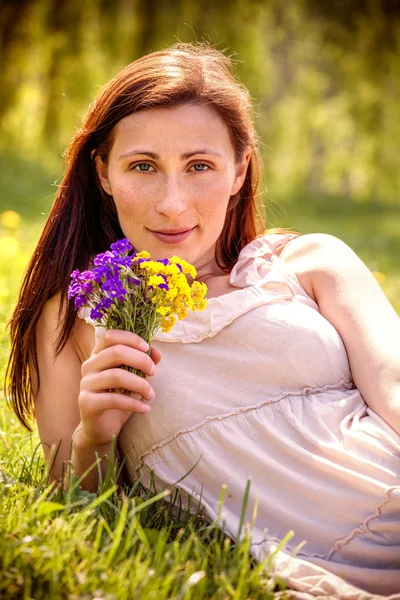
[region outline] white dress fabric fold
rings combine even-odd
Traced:
[[[257,512],[252,534],[252,555],[262,561],[291,529],[295,533],[286,546],[277,553],[275,569],[294,590],[293,598],[334,598],[370,600],[382,597],[400,598],[400,436],[368,407],[352,381],[347,354],[341,336],[322,315],[295,275],[275,252],[295,236],[273,234],[256,238],[242,250],[229,279],[235,291],[209,300],[206,309],[181,321],[167,334],[158,333],[153,343],[164,355],[151,382],[156,394],[148,414],[132,415],[119,435],[119,444],[132,483],[139,478],[144,486],[149,486],[152,471],[158,492],[176,485],[188,501],[190,496],[202,503],[210,522],[218,519],[228,535],[236,539],[246,485],[250,477],[250,491],[245,520],[251,524],[256,498]],[[222,484],[227,486],[222,515],[217,513]]]

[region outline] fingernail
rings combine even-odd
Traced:
[[[149,344],[144,340],[142,340],[139,345],[140,350],[145,351],[145,352],[149,350]]]
[[[150,410],[150,406],[143,404],[141,408],[142,412],[146,413],[147,412]]]
[[[154,390],[150,390],[148,395],[148,399],[151,400],[153,400],[155,398],[155,394]]]

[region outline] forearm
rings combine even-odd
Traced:
[[[382,417],[400,436],[400,390],[397,390],[397,393],[390,399],[382,412]]]
[[[99,485],[99,468],[103,481],[107,472],[111,447],[111,443],[96,447],[88,445],[81,432],[81,430],[77,430],[73,438],[71,460],[75,475],[80,477],[91,467],[92,467],[81,483],[81,487],[91,492],[96,492]],[[114,460],[116,464],[116,468],[118,468],[118,463],[116,447],[117,443],[115,441],[114,454]],[[93,464],[99,459],[101,461],[97,464]]]

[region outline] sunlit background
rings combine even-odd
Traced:
[[[2,62],[0,73],[0,253],[1,259],[0,318],[3,323],[10,317],[22,271],[47,214],[63,172],[62,154],[98,90],[125,65],[145,53],[179,42],[207,41],[232,56],[242,81],[250,90],[254,103],[257,127],[263,139],[264,172],[261,199],[270,226],[289,226],[300,232],[328,232],[346,241],[371,268],[396,309],[400,312],[400,0],[254,0],[223,1],[163,0],[2,0],[0,12],[0,38]]]

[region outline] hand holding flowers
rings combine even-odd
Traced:
[[[184,260],[176,256],[154,261],[148,252],[131,253],[132,247],[128,239],[122,239],[111,245],[110,250],[95,257],[93,269],[81,272],[77,270],[71,274],[72,281],[68,291],[68,298],[74,298],[75,310],[86,309],[86,314],[94,325],[103,327],[107,330],[118,329],[136,333],[150,345],[154,335],[160,328],[162,332],[168,332],[174,325],[178,319],[184,319],[190,311],[204,310],[206,303],[205,295],[208,287],[203,283],[194,281],[190,286],[187,277],[196,278],[196,269]],[[145,378],[142,370],[124,366],[127,370]]]

